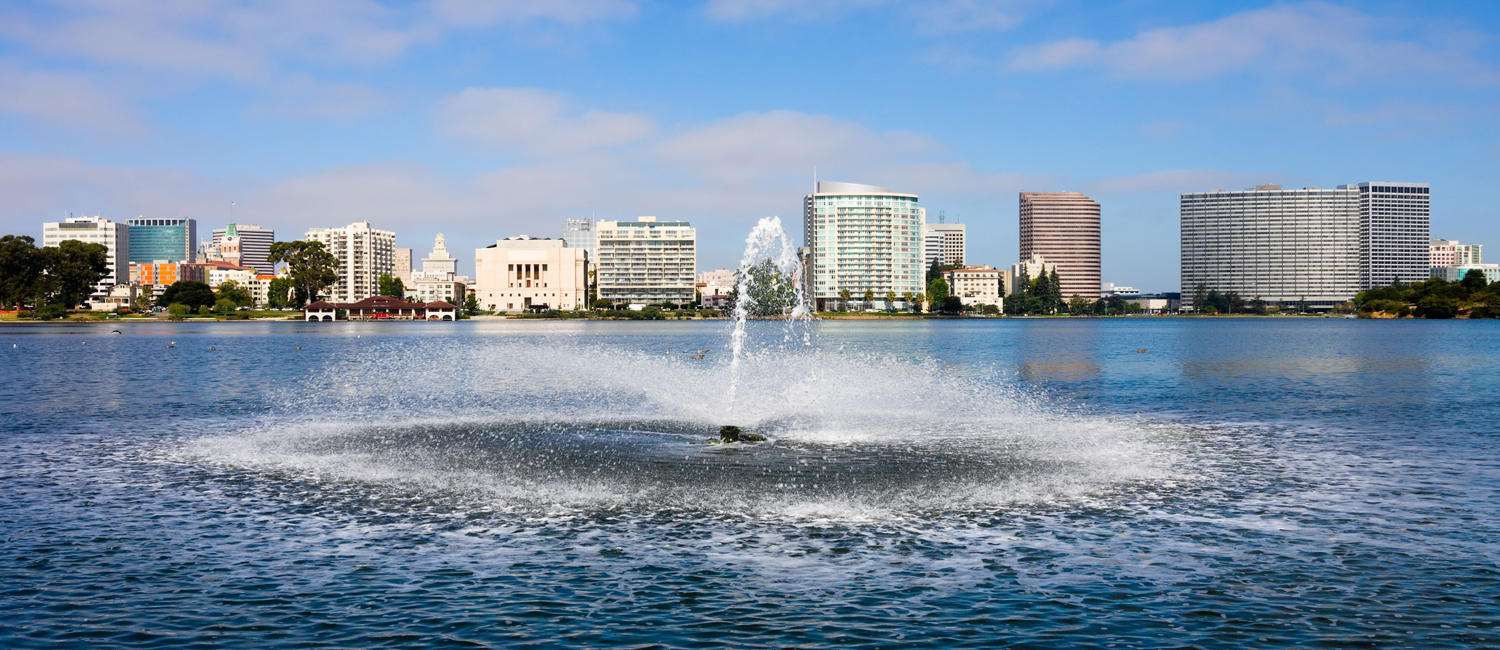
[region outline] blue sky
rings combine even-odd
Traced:
[[[817,168],[819,178],[881,184],[919,194],[930,216],[969,223],[971,262],[1008,266],[1017,256],[1017,192],[1083,190],[1103,205],[1105,280],[1149,290],[1177,289],[1177,193],[1273,182],[1295,187],[1387,180],[1433,183],[1433,235],[1492,245],[1500,257],[1500,214],[1494,199],[1500,158],[1500,4],[1466,2],[1215,2],[1019,0],[714,0],[707,2],[611,0],[373,2],[364,0],[163,3],[146,0],[70,0],[0,6],[0,232],[40,236],[40,223],[74,212],[112,218],[194,216],[204,232],[230,219],[276,228],[281,238],[361,219],[398,232],[398,244],[425,255],[438,231],[470,271],[474,249],[510,235],[559,236],[563,218],[656,216],[692,221],[700,230],[700,271],[734,264],[751,224],[769,214],[800,224],[800,202]]]

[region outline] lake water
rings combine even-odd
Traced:
[[[1297,647],[1500,647],[1500,321],[1359,321],[1328,319],[1117,319],[817,323],[805,332],[752,322],[752,354],[730,378],[726,322],[215,323],[0,326],[0,647],[959,647],[1208,648]],[[725,423],[772,438],[753,448],[703,444]]]

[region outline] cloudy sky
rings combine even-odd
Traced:
[[[1005,265],[1016,261],[1019,191],[1084,191],[1104,205],[1104,279],[1148,290],[1177,289],[1177,193],[1273,182],[1295,187],[1386,180],[1433,183],[1433,235],[1490,244],[1500,257],[1500,41],[1500,4],[1468,2],[1222,2],[1055,0],[611,0],[249,1],[63,0],[0,5],[0,233],[40,235],[40,222],[75,214],[197,218],[203,233],[230,220],[276,228],[281,239],[296,239],[308,228],[365,220],[398,233],[398,244],[425,255],[438,231],[471,271],[474,248],[509,235],[558,236],[567,217],[632,218],[638,214],[688,220],[700,228],[700,271],[733,264],[750,225],[771,214],[800,225],[800,201],[814,178],[882,184],[919,195],[930,216],[969,224],[971,262]]]

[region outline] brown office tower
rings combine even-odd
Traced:
[[[1061,286],[1061,294],[1065,300],[1074,295],[1097,300],[1100,296],[1101,279],[1100,205],[1079,192],[1039,193],[1022,192],[1020,196],[1020,260],[1029,260],[1033,254],[1040,254],[1047,262],[1056,264]]]

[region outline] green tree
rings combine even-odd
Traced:
[[[167,306],[167,310],[169,314],[169,318],[173,320],[182,320],[192,311],[190,306],[180,303],[172,303]]]
[[[213,312],[220,314],[227,314],[234,313],[238,306],[234,300],[227,298],[218,298],[213,305]]]
[[[1194,288],[1193,301],[1194,309],[1201,312],[1208,302],[1209,289],[1205,283],[1200,283]]]
[[[736,296],[738,300],[745,300],[746,313],[752,316],[763,317],[780,315],[789,313],[796,305],[795,287],[791,278],[781,272],[772,260],[767,259],[738,273],[736,288],[744,287],[744,291]]]
[[[46,269],[41,282],[47,301],[68,308],[77,306],[93,294],[100,280],[108,273],[108,249],[102,244],[81,242],[76,240],[64,240],[56,247],[46,247],[40,250]]]
[[[477,294],[473,293],[468,293],[465,298],[463,308],[467,314],[471,317],[478,314],[480,310],[480,306],[477,298]]]
[[[851,291],[846,288],[840,290],[839,294],[841,301],[841,311],[847,311],[847,306],[852,296]]]
[[[887,311],[894,311],[894,304],[897,298],[897,294],[892,290],[888,290],[885,295],[886,305]]]
[[[1068,302],[1068,309],[1070,314],[1075,315],[1082,315],[1088,313],[1094,303],[1088,299],[1077,294],[1073,294]]]
[[[924,305],[927,301],[927,296],[925,292],[920,292],[911,297],[910,302],[913,312],[919,314],[923,312]]]
[[[174,304],[184,305],[190,310],[204,311],[204,307],[211,308],[217,299],[212,289],[206,283],[184,279],[169,286],[158,299],[158,305],[170,306]]]
[[[298,241],[276,242],[271,245],[268,259],[273,263],[286,263],[288,267],[288,275],[293,282],[295,296],[293,306],[300,306],[309,300],[315,300],[320,293],[338,280],[338,259],[324,247],[321,242]]]
[[[594,309],[604,310],[613,308],[613,304],[608,300],[603,299],[599,299],[594,301],[593,305]]]
[[[1066,306],[1062,294],[1061,284],[1059,276],[1055,268],[1048,275],[1047,294],[1043,297],[1046,302],[1047,313],[1057,313]]]
[[[289,278],[285,277],[277,277],[270,281],[268,287],[268,302],[271,307],[276,308],[280,308],[290,306],[292,302],[292,293],[294,289],[293,281]]]
[[[960,297],[953,295],[948,295],[943,298],[942,305],[942,312],[949,314],[958,314],[964,311],[964,306]]]
[[[405,289],[404,284],[401,278],[386,274],[382,274],[377,280],[379,295],[400,298],[405,298]]]
[[[867,288],[863,294],[863,300],[867,309],[873,307],[873,301],[875,298],[875,294],[872,288]]]
[[[946,308],[946,299],[949,294],[949,287],[947,281],[939,277],[929,282],[926,293],[928,300],[934,311]]]
[[[670,300],[666,300],[661,303],[661,309],[664,310],[674,311],[674,310],[678,309],[678,305]]]
[[[42,288],[42,276],[46,262],[40,250],[35,247],[33,237],[26,236],[6,235],[0,238],[0,308],[9,307],[19,308],[22,304],[36,304]]]
[[[943,268],[938,259],[934,258],[927,271],[926,280],[929,284],[934,280],[941,278]]]
[[[1461,280],[1460,283],[1464,288],[1471,292],[1483,291],[1488,287],[1488,283],[1482,270],[1478,269],[1470,269]]]
[[[246,306],[251,306],[253,303],[253,298],[248,290],[240,286],[236,281],[230,280],[222,282],[217,293],[216,301],[227,300],[237,307]]]
[[[1029,273],[1028,265],[1022,262],[1020,273],[1016,282],[1015,293],[1021,296],[1026,296],[1031,295],[1032,289],[1032,282]]]

